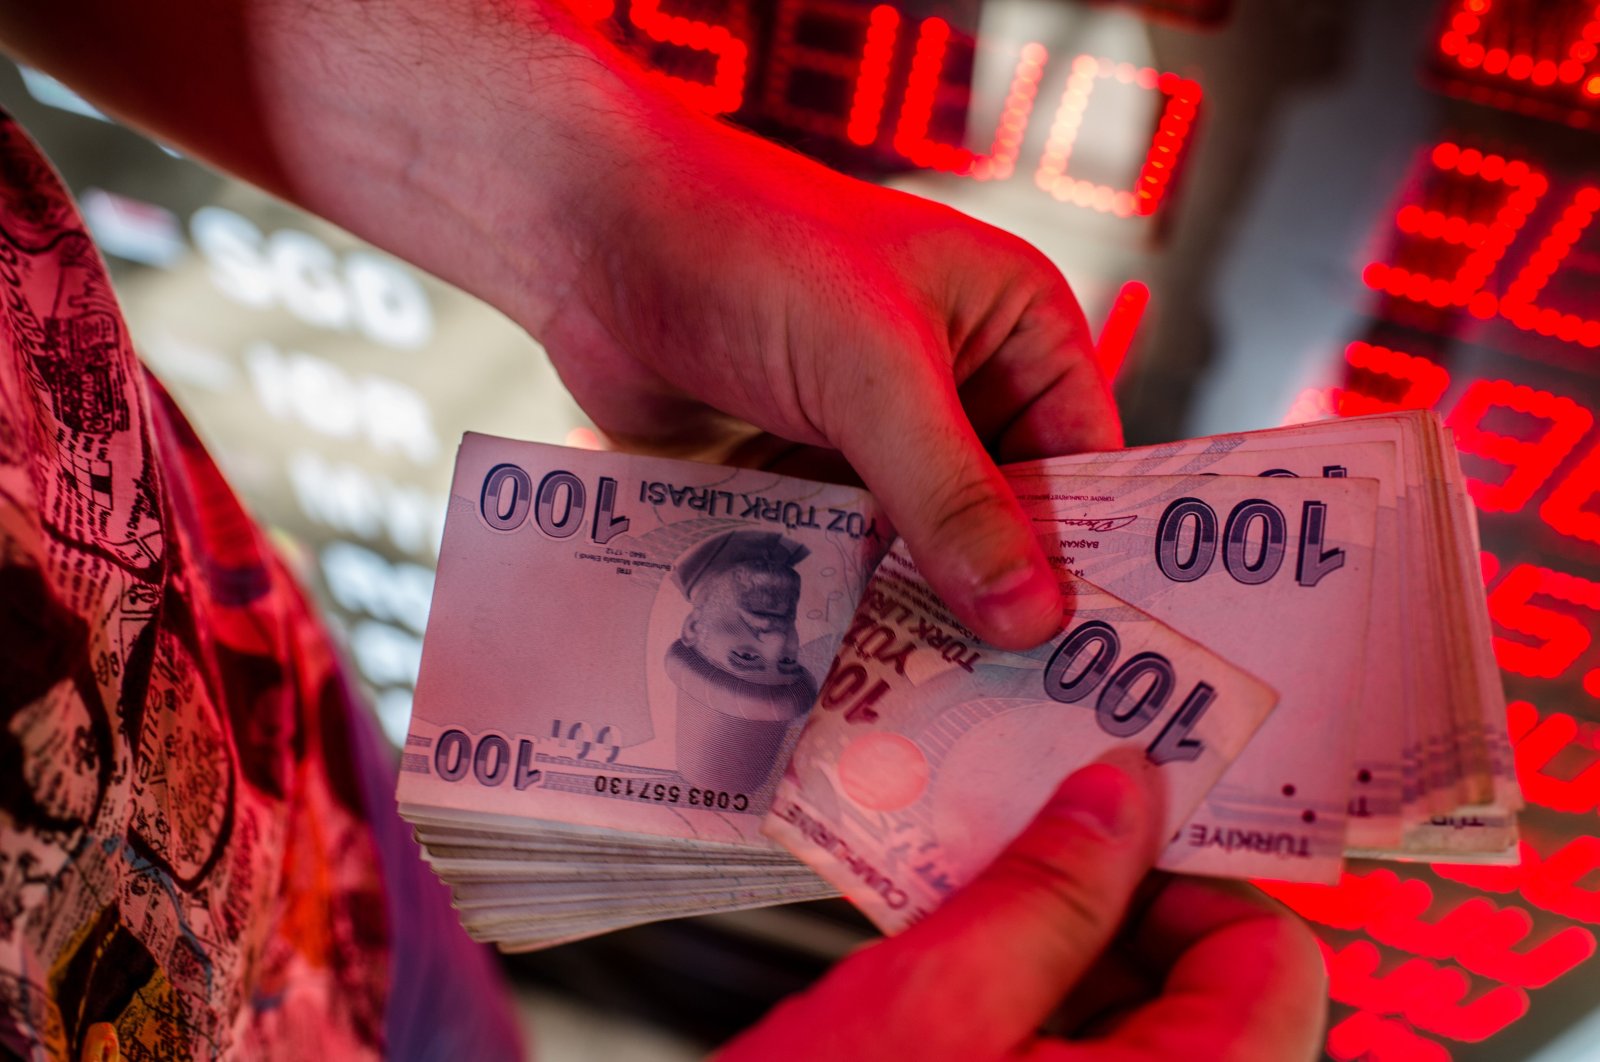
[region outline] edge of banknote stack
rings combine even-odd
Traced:
[[[1025,654],[985,646],[939,602],[867,493],[763,472],[466,435],[460,449],[397,798],[472,936],[512,951],[546,947],[642,922],[845,895],[888,933],[916,921],[977,873],[1034,814],[1062,776],[1096,759],[1122,763],[1162,796],[1170,838],[1161,866],[1186,873],[1303,882],[1334,881],[1349,857],[1509,863],[1516,861],[1518,792],[1481,578],[1475,517],[1448,433],[1434,414],[1404,412],[1032,462],[1005,470],[1061,579],[1067,606],[1058,636]]]

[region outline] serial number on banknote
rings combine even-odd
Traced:
[[[597,775],[594,779],[595,790],[599,793],[648,801],[718,810],[746,811],[750,807],[747,794],[657,782],[646,782],[606,775]]]

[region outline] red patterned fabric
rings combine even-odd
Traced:
[[[371,796],[390,787],[358,763],[362,742],[335,656],[311,609],[171,402],[139,367],[101,262],[57,177],[19,127],[0,115],[0,826],[0,1056],[77,1059],[114,1042],[122,1059],[251,1058],[338,1059],[385,1055],[393,918],[382,866],[405,867],[379,848],[394,815]],[[482,957],[468,952],[468,979],[486,983]],[[450,1037],[434,1034],[436,1054],[447,1057]]]

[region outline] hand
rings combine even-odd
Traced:
[[[870,945],[844,960],[809,991],[792,998],[727,1047],[716,1062],[868,1062],[886,1058],[970,1062],[1167,1062],[1189,1058],[1217,1062],[1290,1062],[1318,1057],[1325,1004],[1324,963],[1305,924],[1246,884],[1145,874],[1159,847],[1150,801],[1119,768],[1097,763],[1069,777],[1035,820],[987,870],[933,914],[896,937]],[[1040,1033],[1047,1021],[1056,1034]]]
[[[1018,239],[931,202],[844,177],[781,149],[698,118],[662,111],[651,122],[670,147],[670,160],[633,178],[604,179],[583,223],[590,242],[572,295],[531,325],[579,403],[620,448],[770,467],[803,475],[838,476],[837,450],[885,507],[930,582],[979,635],[1006,648],[1032,647],[1057,632],[1062,617],[1058,583],[994,460],[1010,461],[1121,444],[1114,406],[1094,362],[1085,321],[1063,278],[1043,255]]]
[[[1061,276],[1041,254],[1016,238],[918,198],[857,182],[684,108],[556,0],[395,0],[382,4],[256,0],[86,0],[78,5],[0,5],[0,37],[13,52],[172,143],[306,207],[490,301],[543,341],[571,390],[603,431],[628,447],[824,474],[823,450],[839,452],[886,508],[932,584],[980,636],[1007,649],[1034,646],[1056,632],[1061,619],[1060,589],[995,462],[1119,445],[1117,421],[1079,309]]]

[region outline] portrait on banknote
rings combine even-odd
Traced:
[[[676,688],[678,732],[678,770],[689,782],[745,792],[761,786],[795,724],[802,718],[816,697],[815,677],[800,661],[796,621],[803,579],[795,567],[811,554],[809,548],[778,532],[735,530],[707,539],[677,559],[669,582],[689,604],[690,610],[664,658],[664,668]]]

